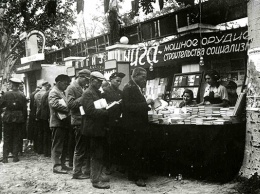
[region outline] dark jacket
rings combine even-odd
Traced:
[[[30,108],[30,119],[31,119],[35,120],[36,116],[36,108],[35,104],[34,97],[37,92],[40,92],[36,90],[37,91],[32,92],[30,96],[30,106],[29,104]]]
[[[48,91],[42,96],[40,108],[40,114],[39,118],[42,120],[49,120],[50,116],[50,112],[48,100],[48,97],[50,90]]]
[[[115,102],[113,101],[118,101],[122,99],[122,91],[116,88],[111,87],[113,86],[109,86],[104,89],[104,93],[102,95],[103,98],[105,98],[108,104]],[[112,108],[109,109],[109,126],[113,127],[114,126],[118,126],[120,121],[120,117],[122,113],[122,103],[114,105]]]
[[[75,81],[69,86],[68,87],[66,91],[66,95],[68,103],[68,108],[70,109],[71,117],[71,124],[74,125],[80,125],[81,123],[81,116],[79,108],[81,106],[81,102],[83,91],[82,87]]]
[[[123,92],[122,100],[123,110],[123,126],[130,130],[136,130],[145,131],[147,130],[148,120],[148,111],[150,110],[149,106],[148,106],[145,98],[141,92],[138,87],[133,81],[134,80],[130,80],[128,84],[124,87]]]
[[[2,98],[1,107],[2,108],[6,107],[6,109],[4,113],[2,121],[5,123],[23,123],[26,121],[27,117],[27,101],[25,95],[23,94],[19,91],[9,91],[5,93]]]
[[[94,87],[90,86],[83,94],[82,99],[82,103],[85,113],[85,114],[82,118],[81,134],[88,136],[97,137],[101,137],[105,136],[105,126],[108,118],[108,114],[107,110],[101,109],[95,109],[94,102],[95,101],[101,99],[101,95],[100,91],[95,89]]]

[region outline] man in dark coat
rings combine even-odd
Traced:
[[[150,99],[146,100],[142,92],[142,90],[146,85],[147,74],[146,70],[140,67],[138,67],[133,70],[132,77],[128,84],[124,87],[122,100],[123,104],[123,124],[128,134],[128,145],[129,153],[128,162],[129,166],[128,173],[128,178],[135,181],[136,185],[141,186],[146,186],[144,174],[144,171],[146,167],[145,161],[146,159],[146,144],[148,133],[148,117],[149,105],[153,105],[153,100]]]
[[[30,106],[29,104],[30,109],[29,116],[29,120],[27,132],[27,137],[29,141],[29,144],[32,145],[32,144],[35,139],[34,133],[36,126],[36,108],[35,104],[34,99],[35,94],[40,91],[41,87],[39,86],[38,85],[34,92],[31,93],[30,98]],[[34,151],[38,150],[37,149],[34,141]]]
[[[90,137],[90,150],[91,164],[90,168],[92,173],[90,174],[93,187],[104,189],[110,188],[110,185],[108,183],[109,179],[105,176],[104,171],[104,149],[106,129],[105,128],[106,121],[108,118],[108,112],[106,109],[95,107],[95,105],[101,98],[101,93],[99,90],[104,79],[104,76],[99,72],[96,71],[91,73],[90,80],[90,85],[83,94],[82,99],[82,103],[84,110],[85,114],[83,117],[82,122],[81,134]]]
[[[106,147],[106,174],[111,174],[111,168],[112,162],[115,162],[115,157],[119,158],[120,156],[120,165],[122,165],[122,157],[124,157],[125,156],[122,148],[124,147],[123,145],[125,141],[122,130],[121,123],[121,117],[120,119],[122,112],[121,104],[122,96],[122,92],[119,88],[123,78],[125,77],[125,74],[120,72],[116,72],[112,74],[111,75],[109,79],[111,84],[106,87],[103,88],[103,92],[102,96],[106,99],[107,103],[110,104],[114,102],[117,102],[111,109],[109,116],[109,129],[107,132],[107,141],[108,145]]]
[[[42,86],[41,90],[37,93],[35,94],[34,99],[35,97],[36,113],[36,122],[37,128],[35,132],[36,139],[37,145],[37,150],[36,150],[38,154],[43,154],[43,145],[44,129],[43,129],[40,117],[41,113],[41,101],[42,97],[50,88],[50,84],[46,81],[45,80],[42,84]]]
[[[80,106],[82,106],[81,101],[82,100],[83,88],[89,83],[90,75],[90,71],[86,69],[82,69],[84,70],[79,71],[76,80],[67,88],[66,93],[67,100],[71,115],[71,127],[72,125],[70,141],[72,141],[71,138],[74,138],[74,142],[76,141],[76,147],[74,143],[74,145],[73,150],[70,147],[69,150],[73,151],[71,154],[72,154],[73,162],[73,178],[76,179],[86,179],[90,177],[90,148],[89,139],[85,136],[80,133],[81,121],[82,117],[80,111]],[[72,135],[73,132],[76,135]],[[69,144],[69,147],[73,146]],[[73,159],[73,155],[74,153],[74,157]]]
[[[52,139],[51,158],[53,165],[53,172],[61,174],[67,174],[70,168],[65,165],[67,153],[68,143],[68,135],[70,127],[70,123],[69,110],[67,104],[67,99],[64,92],[70,84],[70,79],[67,75],[61,74],[55,78],[56,85],[53,87],[48,96],[50,112],[50,126],[52,134]]]
[[[50,113],[48,98],[48,97],[50,90],[51,86],[52,85],[48,84],[47,90],[43,95],[41,99],[40,108],[40,115],[38,116],[40,120],[41,126],[43,130],[43,153],[45,157],[50,157],[51,155],[51,133],[49,125]]]
[[[0,108],[6,108],[5,112],[4,113],[2,121],[3,121],[3,135],[4,139],[3,150],[3,163],[7,163],[8,161],[8,156],[11,151],[13,155],[13,162],[18,162],[19,160],[18,155],[21,138],[22,128],[24,123],[25,123],[27,115],[27,101],[25,97],[19,90],[19,86],[22,82],[18,79],[16,78],[12,78],[9,80],[11,83],[11,90],[6,92],[3,96]]]

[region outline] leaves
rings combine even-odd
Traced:
[[[46,36],[46,46],[50,46],[55,45],[59,47],[59,48],[64,47],[64,43],[65,39],[70,37],[72,30],[70,30],[70,27],[75,24],[75,18],[74,14],[75,12],[72,8],[75,0],[9,0],[0,16],[0,21],[2,24],[0,31],[0,44],[2,45],[0,49],[0,58],[5,60],[0,61],[3,63],[0,68],[7,65],[7,60],[6,56],[10,56],[8,60],[12,59],[17,62],[19,58],[25,56],[25,48],[24,43],[17,44],[15,43],[19,42],[19,35],[23,32],[27,31],[28,32],[35,29],[43,32]],[[52,7],[55,3],[57,7]],[[15,44],[15,48],[11,49]]]
[[[141,0],[140,3],[142,7],[143,12],[146,14],[153,12],[153,8],[154,9],[152,5],[152,3],[155,3],[155,0]]]

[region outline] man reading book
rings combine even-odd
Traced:
[[[124,158],[125,154],[122,148],[125,141],[124,140],[121,128],[121,119],[120,117],[122,113],[121,104],[122,96],[122,92],[119,88],[123,78],[125,77],[125,74],[120,72],[116,72],[112,74],[111,75],[109,79],[111,84],[103,89],[104,93],[102,94],[103,98],[105,98],[109,106],[109,130],[106,135],[107,144],[105,152],[106,154],[106,173],[109,174],[111,173],[111,159],[112,161],[115,155],[119,157],[120,157],[120,162],[122,166],[122,159]]]

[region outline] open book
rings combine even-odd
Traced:
[[[108,106],[107,101],[103,98],[100,99],[95,101],[94,100],[94,105],[96,109],[100,109],[105,108]]]

